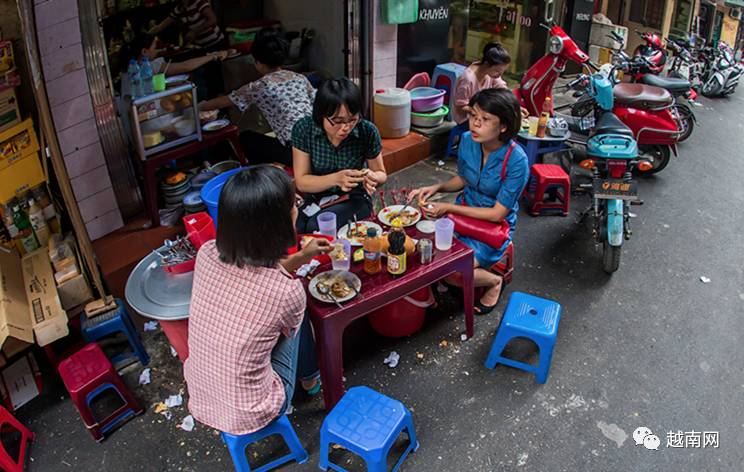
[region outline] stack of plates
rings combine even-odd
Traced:
[[[189,214],[206,211],[206,207],[203,203],[200,194],[200,190],[195,190],[197,191],[192,191],[186,194],[183,199],[183,205],[185,213]]]
[[[161,181],[160,187],[162,191],[166,208],[177,208],[183,206],[183,200],[186,194],[191,191],[191,178],[190,174],[186,179],[179,183],[171,185]]]

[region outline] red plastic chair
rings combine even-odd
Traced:
[[[22,424],[9,412],[0,405],[0,430],[5,430],[9,427],[16,430],[21,433],[21,440],[19,453],[17,459],[13,459],[8,452],[4,449],[0,442],[0,468],[6,472],[21,472],[24,470],[27,447],[29,442],[34,440],[35,435]]]
[[[59,364],[58,371],[85,425],[95,440],[99,442],[103,440],[106,433],[130,418],[142,413],[143,411],[123,382],[97,343],[91,343]],[[124,404],[106,418],[97,422],[90,407],[92,399],[108,389],[113,389],[120,397]]]
[[[559,165],[551,164],[535,164],[530,168],[531,181],[525,190],[525,195],[528,201],[529,212],[534,216],[539,216],[543,210],[559,210],[564,216],[568,216],[570,195],[570,177]],[[555,201],[546,201],[545,196],[546,193],[554,197]]]

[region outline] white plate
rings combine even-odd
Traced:
[[[416,224],[416,228],[423,233],[430,234],[435,232],[435,222],[432,220],[421,220],[423,221],[420,221]]]
[[[168,84],[173,84],[177,83],[186,82],[189,78],[190,77],[186,74],[180,74],[182,75],[177,75],[166,77],[165,81],[167,85]]]
[[[363,225],[367,228],[364,231],[364,236],[360,238],[348,238],[348,231],[349,229],[348,224],[343,226],[338,230],[337,237],[340,239],[348,239],[352,246],[362,246],[364,239],[366,236],[366,230],[371,228],[375,228],[379,237],[383,231],[381,226],[376,223],[368,221],[362,221],[357,223],[360,227]]]
[[[386,225],[391,226],[391,222],[392,218],[390,218],[390,214],[396,214],[406,207],[405,205],[392,205],[382,209],[377,216],[379,221]],[[409,227],[415,225],[421,218],[421,212],[417,209],[409,205],[406,209],[406,212],[415,212],[416,216],[414,220],[408,224],[402,225],[405,227]]]
[[[207,123],[202,126],[202,130],[206,132],[211,132],[220,130],[229,125],[230,121],[226,119],[219,119]]]
[[[361,280],[354,274],[348,271],[336,270],[331,270],[317,275],[309,282],[308,289],[312,297],[325,303],[334,303],[332,298],[320,294],[317,290],[317,285],[319,281],[326,281],[338,276],[344,278],[349,284],[353,284],[357,291],[361,291]],[[357,294],[352,290],[350,294],[345,297],[336,297],[335,300],[339,302],[344,302],[353,299]]]

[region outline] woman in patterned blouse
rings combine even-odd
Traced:
[[[312,332],[306,314],[306,295],[301,282],[289,274],[313,257],[330,251],[330,242],[315,238],[299,252],[287,257],[287,248],[296,244],[294,225],[297,213],[293,184],[285,172],[270,165],[257,165],[243,170],[229,179],[220,195],[217,238],[204,244],[197,255],[189,317],[189,356],[183,366],[189,394],[188,409],[197,420],[220,431],[240,435],[259,430],[284,413],[290,404],[297,378],[311,395],[320,390]]]
[[[347,78],[328,80],[321,84],[315,98],[312,116],[303,118],[295,124],[292,134],[294,173],[297,189],[305,194],[306,206],[300,212],[297,223],[297,230],[302,233],[310,233],[318,229],[316,217],[319,211],[308,210],[307,205],[321,205],[330,198],[340,197],[326,210],[337,214],[337,224],[341,226],[354,217],[361,219],[371,216],[372,206],[370,197],[378,186],[385,183],[387,176],[382,157],[382,147],[379,133],[375,125],[361,117],[362,99],[360,89]]]
[[[288,43],[274,31],[262,30],[257,36],[251,50],[257,71],[263,76],[259,79],[245,85],[227,95],[201,103],[200,110],[206,111],[235,106],[243,113],[251,105],[257,106],[275,133],[275,138],[251,131],[241,132],[241,143],[251,163],[266,163],[277,162],[292,167],[291,134],[294,124],[303,117],[311,114],[315,90],[305,76],[281,68],[288,55]]]

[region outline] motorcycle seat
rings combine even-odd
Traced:
[[[642,79],[642,83],[647,85],[664,88],[665,89],[672,93],[687,92],[691,87],[691,83],[685,79],[660,77],[652,74],[645,74]]]
[[[629,106],[636,108],[659,108],[671,105],[673,102],[673,98],[669,91],[663,88],[641,84],[631,83],[618,83],[613,90],[614,98],[618,104]]]
[[[595,127],[590,136],[591,137],[598,135],[611,134],[633,137],[633,133],[631,129],[622,122],[614,113],[608,111],[601,114],[596,123]]]

